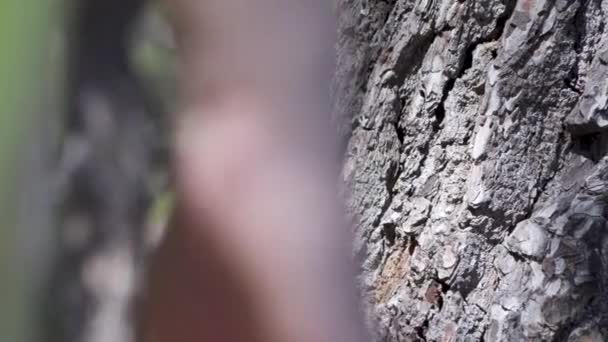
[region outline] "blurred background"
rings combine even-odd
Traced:
[[[336,120],[344,150],[343,187],[347,193],[346,210],[352,218],[361,296],[372,332],[382,341],[489,340],[605,341],[608,334],[608,179],[606,112],[606,90],[608,31],[604,30],[608,0],[560,3],[501,0],[467,1],[334,0],[337,17],[337,67],[333,88]],[[142,290],[147,258],[161,239],[174,202],[168,160],[172,113],[175,109],[175,42],[165,13],[156,0],[0,0],[0,342],[133,342],[135,308]]]
[[[1,0],[0,7],[0,211],[2,217],[0,233],[0,294],[0,341],[53,341],[122,342],[133,341],[133,305],[136,301],[146,257],[160,239],[172,206],[172,196],[167,167],[167,155],[170,127],[167,114],[172,112],[175,103],[174,48],[173,37],[162,9],[156,2],[110,0],[95,1]]]

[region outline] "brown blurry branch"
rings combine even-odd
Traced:
[[[143,341],[152,342],[217,340],[222,341],[365,341],[357,316],[354,283],[348,259],[348,240],[336,199],[337,151],[334,132],[329,125],[329,80],[332,73],[333,31],[330,7],[323,1],[230,0],[192,1],[167,1],[176,29],[179,57],[180,110],[176,118],[177,127],[174,160],[178,201],[178,209],[166,240],[152,264],[147,304],[144,308]]]

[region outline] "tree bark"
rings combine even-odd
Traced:
[[[356,253],[361,259],[361,284],[372,327],[378,341],[601,341],[608,339],[608,205],[607,111],[608,35],[605,31],[607,1],[540,0],[388,1],[344,0],[337,2],[340,17],[337,76],[335,92],[342,133],[348,138],[343,176],[349,190],[347,206],[356,223]]]

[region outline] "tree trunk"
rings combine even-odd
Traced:
[[[60,158],[60,179],[61,205],[59,209],[60,223],[58,229],[59,253],[52,281],[52,293],[48,307],[52,322],[49,340],[67,342],[133,342],[133,311],[145,250],[145,233],[146,215],[151,199],[151,176],[162,140],[158,130],[159,110],[132,69],[128,54],[129,42],[136,17],[145,1],[141,0],[124,1],[120,0],[98,1],[74,1],[74,9],[68,29],[68,48],[67,112],[63,145]]]
[[[399,0],[343,0],[338,3],[340,17],[336,95],[343,123],[352,117],[352,125],[342,124],[342,132],[349,136],[343,175],[350,190],[347,206],[356,223],[356,254],[362,258],[361,284],[369,311],[370,323],[379,341],[602,341],[608,339],[608,162],[607,153],[608,34],[604,31],[608,1],[544,0],[415,1]]]

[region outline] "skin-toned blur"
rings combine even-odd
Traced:
[[[174,117],[176,129],[173,162],[177,196],[177,208],[165,240],[152,260],[139,330],[142,342],[195,341],[239,341],[348,342],[366,340],[358,315],[349,255],[348,230],[342,221],[336,190],[337,160],[335,136],[329,124],[329,79],[333,62],[333,26],[330,3],[322,0],[174,0],[166,2],[178,45],[179,110]]]
[[[1,104],[0,166],[10,166],[10,173],[0,174],[1,206],[5,225],[12,229],[0,231],[7,248],[2,248],[2,294],[9,294],[3,302],[0,336],[11,341],[104,342],[242,342],[369,342],[360,314],[351,259],[350,227],[345,223],[337,188],[340,162],[336,130],[330,119],[330,82],[334,66],[334,35],[333,1],[323,0],[73,0],[57,3],[7,0],[0,8],[2,46],[7,48],[0,63],[4,99]],[[167,45],[168,62],[148,50],[147,33]],[[158,226],[150,218],[156,200],[171,197]],[[155,79],[156,64],[168,64],[171,77]],[[168,99],[157,100],[147,92],[156,86]],[[23,113],[37,112],[30,126]]]

